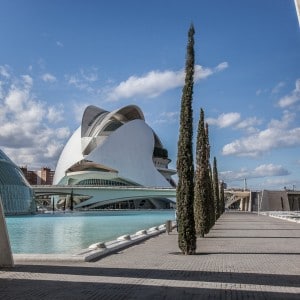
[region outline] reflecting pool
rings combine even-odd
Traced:
[[[80,250],[86,248],[93,243],[110,241],[124,234],[132,234],[141,229],[147,229],[157,225],[164,224],[166,220],[174,220],[175,216],[174,210],[134,210],[130,211],[112,211],[90,212],[57,213],[53,214],[40,214],[28,216],[12,216],[6,217],[6,221],[12,249],[13,253],[41,253],[45,254],[56,253],[76,253]]]

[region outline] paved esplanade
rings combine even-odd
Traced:
[[[16,267],[12,269],[0,270],[0,299],[208,299],[299,299],[300,291],[300,224],[274,218],[247,213],[227,213],[222,216],[208,236],[203,239],[198,239],[198,254],[193,256],[184,256],[179,253],[177,245],[177,235],[174,231],[170,235],[164,234],[92,263],[58,262],[59,263],[47,262],[35,263],[15,261]]]

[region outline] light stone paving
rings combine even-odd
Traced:
[[[300,224],[260,215],[239,212],[241,213],[225,213],[206,237],[197,239],[197,255],[185,256],[180,254],[177,244],[177,233],[173,231],[170,235],[165,233],[123,250],[94,262],[79,262],[15,261],[15,269],[0,269],[0,299],[300,299]]]

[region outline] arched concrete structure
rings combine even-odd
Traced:
[[[228,208],[233,204],[237,203],[236,207],[240,210],[247,211],[296,211],[300,210],[300,191],[290,190],[273,190],[251,191],[245,191],[234,189],[228,189],[224,191],[226,200],[225,203],[225,207]]]
[[[139,187],[103,187],[93,186],[95,187],[87,186],[61,186],[57,185],[55,186],[35,186],[33,187],[36,197],[44,195],[63,195],[67,201],[70,201],[70,194],[75,199],[73,208],[77,209],[92,208],[100,207],[104,205],[111,204],[122,201],[144,199],[150,199],[157,208],[165,208],[160,206],[160,202],[171,203],[175,205],[176,189],[172,188]],[[83,201],[80,200],[81,197]]]
[[[230,189],[224,191],[225,197],[225,208],[229,208],[232,204],[239,202],[238,209],[244,211],[251,211],[251,191],[231,190]]]

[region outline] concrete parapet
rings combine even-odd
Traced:
[[[148,229],[144,229],[140,230],[133,234],[129,235],[130,234],[123,235],[111,241],[105,242],[100,241],[93,244],[75,254],[14,254],[14,257],[19,261],[54,261],[77,262],[75,261],[81,262],[85,261],[86,262],[93,261],[97,260],[138,243],[150,238],[166,232],[166,224],[161,225],[152,227]],[[176,228],[176,222],[172,220],[171,224],[171,228]]]
[[[83,261],[87,262],[99,259],[113,253],[131,246],[149,238],[150,238],[165,232],[166,230],[165,224],[160,225],[152,227],[147,230],[145,229],[138,231],[130,236],[129,234],[121,236],[114,240],[106,242],[99,242],[92,244],[87,248],[83,249],[79,252],[75,254],[17,254],[13,255],[19,260],[26,261]],[[175,222],[172,222],[172,227],[175,227]]]

